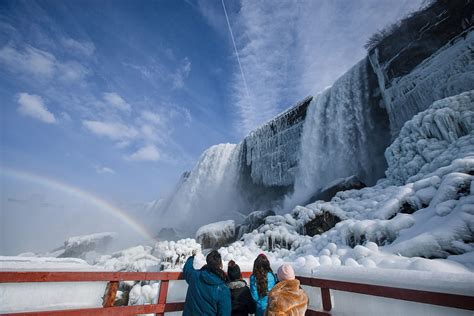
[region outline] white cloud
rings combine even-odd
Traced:
[[[82,79],[89,73],[88,69],[81,64],[75,61],[69,61],[71,62],[66,62],[61,64],[57,64],[58,74],[59,74],[58,79],[63,80],[70,81],[74,81]]]
[[[70,38],[63,38],[61,42],[65,48],[72,50],[73,52],[77,52],[85,56],[91,56],[94,54],[95,50],[95,46],[92,42],[86,41],[80,41]]]
[[[160,114],[149,111],[142,111],[141,113],[141,117],[145,120],[151,123],[156,124],[163,124],[163,119]]]
[[[84,120],[82,125],[90,131],[98,135],[107,137],[115,141],[126,142],[133,139],[137,138],[139,134],[135,128],[126,126],[126,125],[120,123],[110,122],[93,121],[89,120]]]
[[[221,3],[219,1],[197,0],[197,8],[204,17],[207,23],[212,27],[218,32],[222,34],[226,35],[227,30],[227,26]],[[189,2],[190,5],[196,5],[196,2],[192,1],[194,2]],[[226,1],[226,6],[231,5],[230,1]]]
[[[62,113],[61,111],[61,116],[64,121],[71,121],[72,119],[68,112],[63,111]]]
[[[105,92],[107,93],[103,93],[103,97],[104,101],[116,108],[123,111],[130,111],[131,107],[121,96],[114,92]]]
[[[174,74],[171,75],[171,76],[173,83],[173,88],[175,89],[179,89],[184,87],[184,82],[187,77],[188,77],[191,70],[191,63],[190,61],[186,56],[182,61],[180,65]]]
[[[131,155],[129,157],[130,160],[141,161],[156,161],[160,159],[160,154],[156,146],[154,145],[148,145],[146,146],[141,148]]]
[[[99,174],[115,174],[116,172],[112,169],[108,167],[102,166],[96,166],[96,172]]]
[[[9,44],[0,49],[0,62],[6,65],[10,70],[27,75],[32,75],[36,78],[55,79],[62,81],[76,81],[84,78],[89,72],[87,68],[77,61],[60,61],[51,53],[29,46],[25,46],[23,50],[17,49]]]
[[[25,93],[20,93],[18,99],[19,106],[18,110],[21,114],[32,117],[46,123],[55,123],[56,121],[54,114],[49,111],[44,104],[42,98],[37,95]]]
[[[0,61],[12,70],[49,78],[53,76],[55,69],[56,58],[50,53],[29,46],[23,51],[18,50],[11,46],[7,45],[0,49]]]

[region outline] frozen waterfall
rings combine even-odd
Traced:
[[[284,209],[290,209],[297,204],[305,203],[316,193],[335,179],[356,175],[367,184],[371,184],[381,177],[385,168],[383,152],[389,141],[388,124],[386,114],[378,105],[378,99],[373,96],[373,87],[377,86],[375,76],[369,68],[367,57],[357,64],[335,82],[333,86],[327,89],[314,98],[308,110],[303,129],[300,151],[300,157],[293,195],[286,198]]]
[[[240,162],[239,161],[241,145],[229,144],[221,144],[210,147],[202,154],[198,162],[189,175],[189,176],[170,199],[162,213],[162,219],[167,221],[163,225],[173,226],[175,225],[190,231],[194,230],[201,225],[214,221],[224,214],[226,219],[232,216],[232,213],[238,211],[241,204],[241,200],[237,186],[239,177]],[[187,227],[182,227],[183,223],[186,223]]]

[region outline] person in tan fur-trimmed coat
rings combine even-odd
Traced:
[[[279,281],[273,288],[268,295],[268,306],[265,315],[268,316],[304,316],[308,306],[308,295],[301,289],[299,280],[295,279],[295,274],[291,265],[283,264],[278,270],[277,274]]]

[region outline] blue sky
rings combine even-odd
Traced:
[[[216,143],[237,142],[251,130],[308,95],[313,95],[330,84],[365,55],[364,44],[371,34],[419,7],[421,1],[356,0],[260,1],[224,1],[235,40],[233,44],[221,0],[191,1],[10,1],[0,0],[0,47],[1,167],[48,177],[84,190],[125,208],[158,198],[173,188],[181,172],[191,169],[203,150]],[[66,227],[54,226],[58,233],[43,242],[49,245],[70,235],[109,229],[108,219],[92,209],[82,211],[96,222],[92,229],[89,221],[73,222],[78,213],[69,211],[83,202],[48,188],[4,175],[0,177],[2,193],[3,252],[39,248],[38,243],[13,241],[19,238],[27,240],[53,227],[43,219],[54,218],[71,223]]]

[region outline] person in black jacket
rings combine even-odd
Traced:
[[[241,271],[239,266],[232,260],[228,264],[228,270],[227,272],[229,280],[227,284],[231,292],[232,316],[242,316],[255,313],[255,303],[251,295],[249,287],[247,285],[246,281],[242,279]]]

